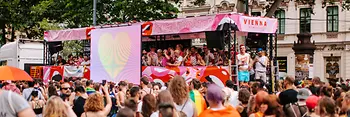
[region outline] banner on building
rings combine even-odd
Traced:
[[[84,75],[84,67],[82,66],[65,66],[64,69],[64,76],[67,77],[83,77]]]
[[[63,79],[64,78],[74,77],[77,78],[83,78],[90,79],[90,69],[87,65],[86,67],[84,66],[43,66],[43,81],[46,83],[50,80],[56,75],[61,75]]]

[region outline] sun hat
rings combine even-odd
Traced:
[[[298,90],[298,91],[297,99],[301,100],[300,99],[306,100],[311,94],[311,93],[308,89],[304,88],[302,88]]]

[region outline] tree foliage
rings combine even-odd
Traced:
[[[42,38],[43,31],[48,30],[52,30],[64,28],[74,28],[91,26],[93,18],[93,0],[0,0],[0,33],[1,37],[0,43],[3,43],[14,40],[14,35],[10,38],[5,37],[6,33],[8,35],[13,33],[16,31],[24,32],[28,38],[35,39]],[[174,5],[163,0],[97,0],[97,24],[112,24],[118,22],[122,23],[132,21],[143,21],[174,18],[177,18],[178,9]],[[12,31],[8,29],[13,29]]]

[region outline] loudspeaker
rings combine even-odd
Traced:
[[[207,45],[208,48],[212,48],[223,49],[224,47],[224,32],[222,31],[212,31],[210,32],[205,32]]]
[[[63,50],[62,42],[50,42],[48,43],[49,47],[49,51],[52,56],[53,54],[58,52],[62,50]]]
[[[238,31],[238,28],[236,24],[232,23],[231,24],[229,23],[225,23],[223,24],[218,25],[218,26],[216,30],[217,31],[228,31],[229,29],[230,26],[232,31],[234,30]]]
[[[268,34],[258,33],[248,33],[248,35],[246,41],[246,45],[250,48],[263,48],[265,51],[268,44]]]

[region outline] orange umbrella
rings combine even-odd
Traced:
[[[20,80],[31,81],[33,80],[29,74],[28,76],[28,73],[20,69],[14,67],[6,66],[1,66],[0,69],[0,80]]]

